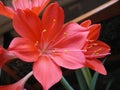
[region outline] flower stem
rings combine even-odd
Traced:
[[[60,81],[62,85],[67,89],[65,90],[74,90],[64,77],[62,77],[61,81]]]
[[[80,89],[81,90],[89,90],[89,89],[84,76],[81,69],[76,70],[75,72],[78,82]]]
[[[87,68],[82,68],[81,70],[83,74],[87,84],[90,89],[90,87],[92,79],[92,77],[89,69]]]

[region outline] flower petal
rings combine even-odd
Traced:
[[[94,24],[90,26],[89,27],[89,33],[87,38],[89,39],[87,40],[92,40],[96,41],[98,38],[100,33],[101,25],[99,24]]]
[[[23,78],[15,83],[7,85],[2,85],[0,86],[0,90],[24,90],[24,86],[26,82],[30,77],[33,73],[31,72],[29,73]]]
[[[42,18],[42,22],[44,30],[46,30],[46,31],[44,35],[44,39],[46,40],[50,40],[54,38],[55,37],[58,32],[59,34],[59,30],[60,31],[62,26],[64,22],[64,13],[62,8],[56,3],[53,3],[49,5],[46,9],[44,13]]]
[[[13,53],[6,50],[1,46],[0,47],[0,67],[1,67],[7,62],[12,59],[16,58],[16,57]]]
[[[79,50],[71,50],[67,49],[61,50],[62,49],[58,50],[54,50],[53,55],[52,53],[51,57],[54,61],[55,62],[59,65],[65,68],[71,69],[75,69],[82,68],[85,62],[85,57],[83,53]]]
[[[39,53],[35,47],[33,43],[26,39],[22,38],[14,38],[10,44],[8,49],[9,51],[14,53],[16,56],[24,61],[28,62],[32,62],[37,60],[39,55]]]
[[[0,0],[0,14],[9,18],[13,19],[14,15],[14,12],[12,8],[4,6],[2,2]]]
[[[83,22],[80,24],[80,25],[84,27],[89,27],[91,24],[91,20],[87,20]]]
[[[41,27],[41,23],[39,17],[35,15],[35,14],[28,10],[27,10],[24,12],[20,10],[18,10],[18,12],[15,16],[13,20],[13,25],[15,29],[16,32],[20,35],[25,38],[27,38],[35,42],[36,42],[37,39],[39,42],[40,37],[40,33],[41,29],[40,31]]]
[[[55,47],[64,48],[62,47],[67,48],[65,47],[72,48],[77,48],[81,49],[86,41],[88,33],[88,29],[85,28],[80,26],[79,24],[75,23],[69,23],[65,25],[59,34],[59,35],[56,36],[56,41],[55,39],[56,45]]]
[[[31,8],[31,0],[12,0],[12,3],[15,10],[20,9],[24,10],[29,8],[30,10]]]
[[[62,75],[62,73],[59,66],[56,65],[49,57],[43,56],[39,58],[39,60],[34,63],[33,68],[33,74],[37,80],[41,83],[44,89],[45,90],[47,90],[61,79]]]
[[[98,41],[91,43],[88,44],[88,47],[87,52],[85,52],[86,57],[89,58],[102,58],[111,53],[109,53],[110,51],[110,47],[106,44],[103,42],[98,40]]]
[[[50,1],[51,0],[32,0],[32,11],[37,15],[41,14],[40,13]]]
[[[94,58],[90,59],[87,59],[86,62],[86,66],[96,71],[97,72],[102,73],[100,74],[106,75],[107,73],[104,66],[101,61],[98,60]]]

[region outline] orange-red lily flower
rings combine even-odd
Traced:
[[[33,73],[31,72],[29,73],[23,78],[15,83],[7,85],[2,85],[0,86],[0,90],[26,90],[24,87],[24,86],[26,82],[30,77]]]
[[[14,16],[15,11],[18,9],[24,10],[29,9],[37,15],[39,15],[39,14],[43,9],[49,2],[51,0],[12,0],[13,9],[12,7],[4,6],[4,5],[0,0],[0,14],[10,18],[12,19]]]
[[[2,67],[6,62],[15,58],[17,57],[12,53],[6,50],[1,46],[0,47],[0,67]]]
[[[13,25],[16,31],[21,37],[16,37],[11,43],[9,47],[10,52],[11,51],[18,57],[22,60],[26,61],[27,62],[34,62],[33,67],[33,74],[37,80],[41,83],[44,89],[44,90],[48,90],[49,88],[60,80],[62,76],[62,72],[60,68],[61,67],[67,68],[70,69],[77,69],[83,67],[83,65],[85,61],[85,57],[82,51],[80,48],[82,49],[83,46],[86,40],[86,39],[88,32],[85,28],[76,23],[69,23],[65,25],[64,24],[64,13],[62,8],[56,3],[53,3],[48,6],[43,14],[42,20],[39,19],[35,14],[28,10],[27,9],[24,13],[20,10],[19,9],[17,15],[15,15],[13,21]]]
[[[85,67],[86,66],[104,75],[105,75],[107,74],[105,69],[104,66],[101,61],[96,58],[102,58],[109,54],[110,50],[110,47],[106,44],[103,42],[99,40],[98,39],[100,33],[101,25],[99,24],[95,24],[91,25],[91,21],[89,20],[87,20],[82,23],[80,25],[89,29],[89,33],[87,37],[87,41],[83,48],[84,49],[87,51],[85,52],[84,53],[86,57],[86,63]]]

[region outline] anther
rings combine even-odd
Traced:
[[[43,28],[43,32],[46,32],[48,30],[44,29]]]
[[[37,40],[35,43],[35,46],[38,46],[39,44],[39,42]]]
[[[53,19],[54,24],[56,21],[56,19]]]
[[[66,34],[68,33],[64,32],[64,36],[68,35]]]
[[[17,0],[14,0],[15,3]]]
[[[64,52],[68,52],[68,50],[64,50]]]
[[[94,40],[87,40],[90,42],[94,42]]]

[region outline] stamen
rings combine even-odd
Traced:
[[[94,51],[94,55],[95,53],[96,55],[100,53],[98,52],[102,50],[102,48],[97,49],[99,50]]]
[[[39,47],[39,42],[37,40],[35,43],[36,48],[38,45]]]
[[[64,36],[68,35],[66,34],[68,33],[64,32]]]
[[[14,0],[15,3],[17,0]]]
[[[88,49],[94,47],[91,45],[87,47]]]
[[[88,40],[88,42],[94,42],[94,40]]]
[[[97,46],[99,44],[97,43],[93,43],[94,46]]]
[[[54,24],[56,21],[56,19],[53,19]]]
[[[43,28],[43,32],[46,32],[48,30],[44,29]]]
[[[45,42],[44,35],[44,33],[48,30],[44,29],[43,30],[41,34],[41,45],[40,43],[41,47],[42,49],[43,47]]]
[[[68,52],[68,50],[64,50],[64,52]]]

